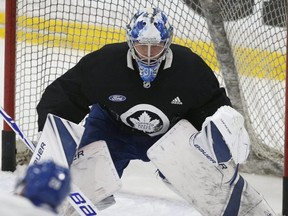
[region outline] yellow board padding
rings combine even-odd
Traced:
[[[283,81],[285,80],[286,62],[286,56],[281,53],[262,50],[249,48],[245,47],[238,47],[234,51],[234,56],[237,60],[236,65],[237,63],[237,68],[240,74],[251,77],[255,77]]]
[[[5,38],[5,32],[4,28],[1,28],[0,26],[0,38]]]
[[[5,13],[1,12],[0,13],[0,24],[5,24]]]
[[[4,38],[5,36],[5,29],[4,31],[5,26],[4,28],[5,22],[5,13],[1,12],[0,13],[0,38]]]
[[[51,47],[61,47],[79,50],[92,51],[99,49],[106,44],[124,41],[126,41],[125,32],[124,30],[116,27],[112,27],[93,25],[86,23],[81,23],[74,21],[66,21],[51,19],[47,20],[43,18],[20,16],[17,21],[18,25],[17,35],[17,39],[32,44],[42,44]],[[281,81],[285,80],[286,62],[286,56],[281,53],[246,47],[236,47],[233,52],[236,60],[235,62],[240,75],[277,80]],[[201,40],[195,41],[185,38],[174,37],[173,42],[179,44],[189,47],[196,53],[200,55],[214,71],[220,71],[213,44],[208,42],[200,41]],[[3,13],[0,13],[0,24],[5,21]],[[0,27],[0,37],[4,37],[4,29]]]

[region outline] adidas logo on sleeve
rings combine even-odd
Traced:
[[[182,105],[183,104],[180,99],[181,98],[177,97],[171,101],[171,104],[180,105]]]

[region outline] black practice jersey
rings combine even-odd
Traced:
[[[202,59],[188,48],[178,45],[172,44],[164,60],[161,65],[157,76],[149,88],[144,86],[135,62],[131,57],[127,43],[108,44],[101,49],[85,56],[72,68],[47,87],[37,107],[39,130],[42,130],[44,125],[47,114],[51,113],[71,121],[78,123],[89,113],[89,106],[97,103],[107,110],[111,115],[121,126],[136,129],[152,136],[164,133],[179,120],[184,118],[190,121],[197,129],[201,129],[201,126],[207,116],[211,116],[221,105],[230,105],[230,102],[226,94],[224,89],[219,87],[219,84],[213,72]]]

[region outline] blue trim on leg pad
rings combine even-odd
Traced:
[[[59,132],[59,134],[61,141],[69,166],[72,164],[76,152],[77,146],[77,144],[61,120],[61,119],[55,116],[54,115],[54,119],[56,124],[57,129]]]
[[[241,175],[238,181],[235,185],[230,197],[230,199],[227,205],[224,213],[223,216],[237,216],[239,212],[241,201],[242,194],[245,183],[245,181]]]

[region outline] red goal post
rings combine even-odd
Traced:
[[[4,108],[10,116],[14,119],[15,115],[15,77],[16,53],[16,0],[12,0],[10,1],[6,1],[5,28],[5,47],[4,56],[5,60],[4,65]],[[16,168],[16,145],[15,134],[14,132],[5,121],[3,121],[2,140],[1,144],[2,150],[2,171],[14,171]]]
[[[253,172],[263,173],[269,169],[272,174],[282,175],[284,170],[284,182],[287,182],[288,173],[287,156],[287,129],[287,109],[285,103],[287,80],[286,72],[287,58],[287,0],[217,0],[217,8],[215,5],[216,1],[194,0],[162,0],[158,1],[146,0],[142,1],[106,0],[91,1],[87,0],[70,0],[67,6],[64,0],[53,1],[17,0],[10,0],[6,2],[5,45],[5,77],[4,108],[17,122],[31,140],[36,140],[37,134],[37,117],[35,108],[46,86],[74,65],[84,55],[109,43],[125,41],[125,27],[132,14],[141,7],[150,6],[159,7],[165,11],[175,29],[174,43],[185,45],[201,56],[214,71],[222,85],[225,86],[234,106],[244,114],[252,142],[252,166],[248,167]],[[15,169],[15,141],[14,134],[7,125],[4,125],[2,140],[2,169]],[[17,144],[18,155],[22,154],[21,145]],[[282,206],[288,206],[286,193],[286,204]],[[260,161],[255,164],[255,158]]]

